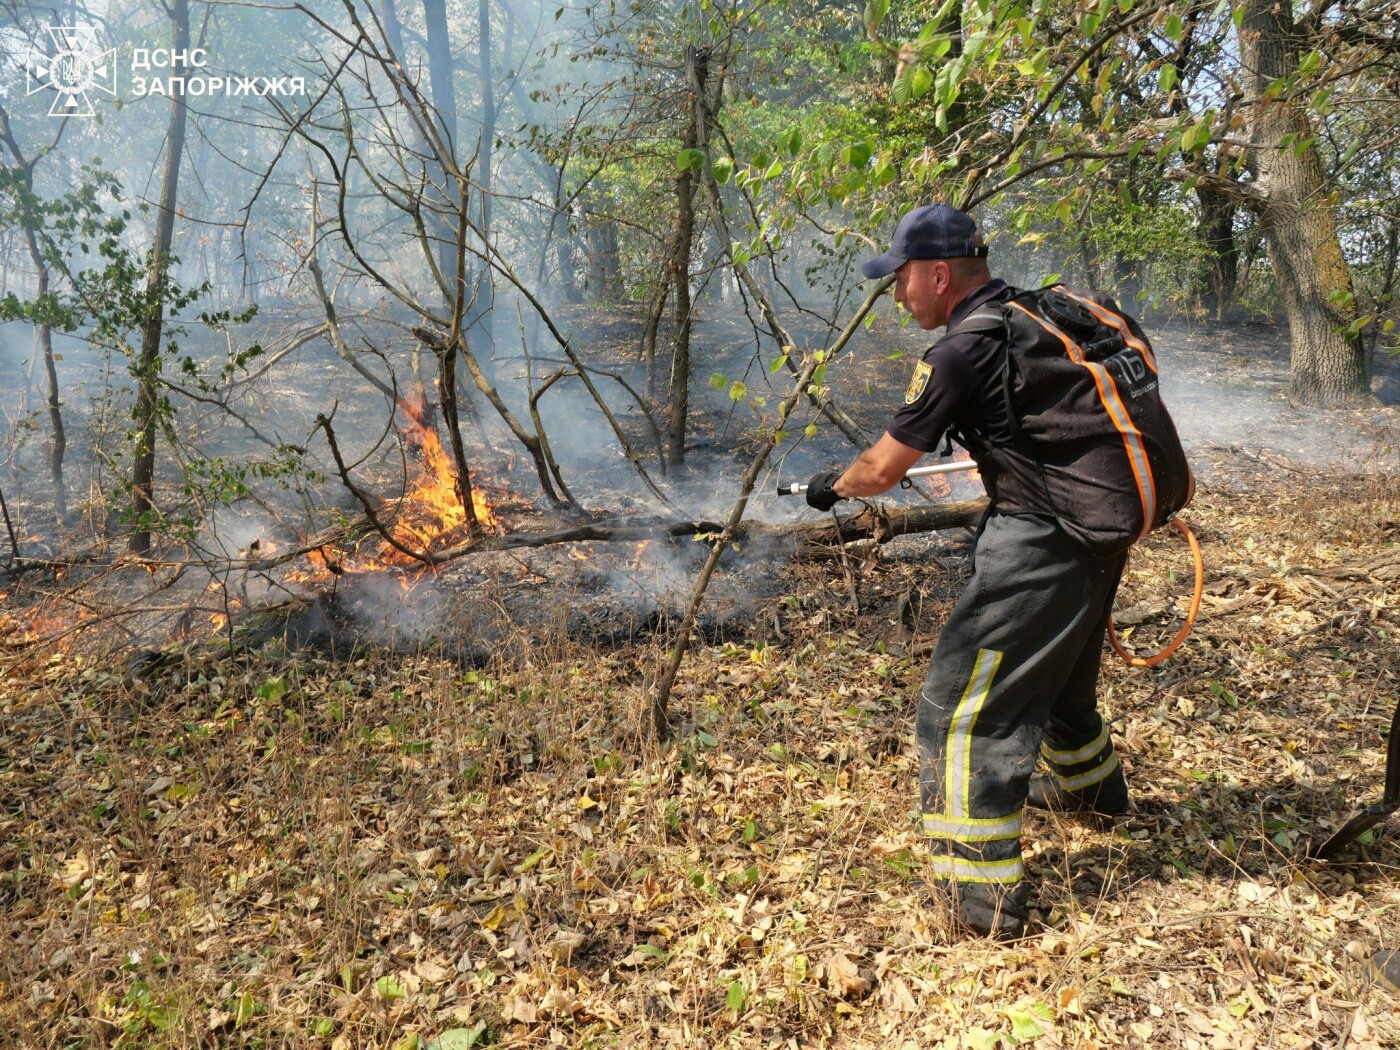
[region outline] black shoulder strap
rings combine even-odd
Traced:
[[[1005,319],[1000,311],[990,311],[978,309],[965,318],[957,325],[947,330],[945,337],[963,333],[988,333],[1005,330]]]

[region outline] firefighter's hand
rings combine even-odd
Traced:
[[[837,494],[834,489],[834,484],[842,476],[843,471],[835,470],[818,473],[809,480],[805,494],[808,505],[820,511],[828,511],[838,502],[846,498]]]

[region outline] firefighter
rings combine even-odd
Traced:
[[[930,843],[936,890],[963,926],[982,936],[1016,940],[1026,932],[1029,888],[1023,880],[1020,839],[1024,805],[1111,816],[1124,813],[1129,805],[1126,779],[1095,702],[1103,639],[1127,553],[1101,558],[1075,539],[1049,514],[1032,512],[987,451],[1011,440],[1003,383],[1004,333],[970,331],[944,336],[917,363],[902,406],[880,439],[844,470],[814,475],[805,493],[810,506],[825,511],[844,499],[877,495],[895,486],[922,455],[935,451],[946,432],[974,455],[991,501],[978,533],[971,579],[939,636],[917,707],[922,828]],[[971,216],[947,205],[917,207],[898,223],[889,250],[861,267],[870,280],[895,274],[894,297],[924,330],[956,326],[978,307],[1004,302],[1017,290],[990,275],[983,238]],[[1038,754],[1046,759],[1050,774],[1032,777]]]

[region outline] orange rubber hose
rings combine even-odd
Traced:
[[[1108,639],[1114,651],[1128,664],[1135,667],[1152,667],[1168,659],[1179,647],[1190,634],[1199,610],[1203,592],[1204,576],[1203,560],[1197,539],[1190,529],[1180,517],[1171,518],[1171,524],[1187,538],[1193,557],[1195,568],[1195,581],[1192,599],[1184,624],[1169,644],[1157,653],[1147,657],[1132,656],[1120,645],[1111,617],[1108,624]]]

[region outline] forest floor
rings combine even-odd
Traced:
[[[141,680],[123,674],[119,660],[63,652],[0,669],[0,1031],[10,1046],[657,1047],[1392,1047],[1400,1045],[1400,993],[1370,979],[1365,959],[1400,945],[1400,819],[1329,865],[1304,859],[1305,841],[1377,797],[1400,660],[1400,475],[1320,471],[1295,461],[1222,447],[1197,453],[1207,480],[1190,514],[1210,568],[1200,623],[1178,656],[1151,671],[1108,660],[1100,694],[1134,790],[1133,812],[1107,827],[1032,813],[1023,840],[1037,908],[1029,939],[1010,947],[959,938],[924,887],[929,871],[916,827],[913,703],[934,632],[966,578],[966,535],[905,538],[873,555],[783,567],[783,594],[756,608],[749,640],[692,650],[673,699],[674,742],[659,748],[641,735],[665,637],[599,648],[536,624],[498,638],[486,668],[368,649],[348,663],[269,646],[236,656],[204,650]],[[1118,607],[1144,648],[1174,629],[1190,582],[1183,544],[1163,536],[1133,555]]]

